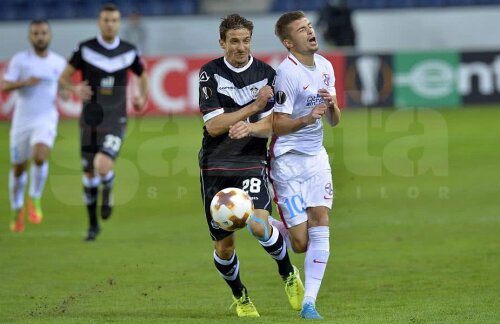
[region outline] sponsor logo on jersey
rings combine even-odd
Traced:
[[[100,94],[105,95],[112,95],[113,91],[112,89],[114,85],[115,80],[114,76],[108,76],[106,77],[101,79],[100,84]]]
[[[207,100],[212,96],[212,92],[211,88],[207,87],[203,87],[202,90],[203,96],[205,100]]]
[[[303,90],[306,90],[309,86],[309,84],[305,86],[303,86]]]
[[[114,82],[115,80],[113,76],[108,76],[104,78],[102,78],[100,83],[101,87],[106,88],[110,88],[114,86]]]
[[[222,86],[217,88],[219,89],[217,90],[232,90],[237,88],[233,86]]]
[[[281,105],[285,103],[287,98],[286,94],[282,91],[278,91],[275,96],[275,100],[278,104],[282,104]]]
[[[203,70],[200,74],[199,78],[199,82],[207,82],[210,78],[206,72],[204,71]]]
[[[315,94],[317,95],[312,95],[308,97],[306,101],[306,105],[307,107],[311,107],[315,106],[324,102],[324,101],[319,94]]]

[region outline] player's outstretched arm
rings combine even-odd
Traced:
[[[138,88],[136,94],[133,99],[133,107],[135,111],[141,111],[145,106],[147,100],[148,82],[148,77],[147,73],[143,71],[143,72],[139,77]]]
[[[31,86],[38,84],[41,80],[40,79],[35,77],[28,78],[30,79],[20,81],[12,82],[4,80],[3,79],[2,86],[2,91],[7,92],[22,88],[24,87]]]
[[[230,127],[229,132],[229,137],[233,139],[239,139],[250,136],[264,138],[269,138],[272,134],[272,114],[268,115],[255,123],[248,123],[244,121],[239,121],[234,125]]]
[[[83,81],[78,84],[74,85],[71,80],[71,78],[75,71],[75,68],[71,64],[67,64],[59,79],[59,86],[62,91],[66,90],[76,94],[84,101],[89,99],[93,95],[91,88],[87,83],[87,81]]]
[[[234,112],[228,113],[224,113],[209,120],[205,124],[206,129],[210,136],[215,137],[223,134],[229,131],[230,127],[234,125],[240,121],[244,121],[249,117],[260,111],[266,107],[267,103],[273,96],[273,92],[271,86],[264,86],[260,91],[255,101],[244,107]]]

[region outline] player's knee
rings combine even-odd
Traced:
[[[19,164],[13,166],[13,172],[15,177],[19,177],[26,171],[27,167],[27,162]]]
[[[38,166],[40,166],[44,164],[46,160],[45,156],[41,155],[34,155],[33,158],[33,163]]]
[[[301,237],[299,238],[293,238],[291,241],[293,249],[295,253],[303,253],[307,251],[308,241],[307,237]]]
[[[328,226],[329,224],[329,218],[328,213],[329,209],[325,207],[321,206],[322,207],[317,207],[311,208],[308,212],[308,222],[310,227],[321,226]]]
[[[102,177],[103,177],[108,174],[108,172],[112,170],[113,166],[113,161],[108,157],[104,158],[96,158],[94,162],[94,169],[97,174]]]

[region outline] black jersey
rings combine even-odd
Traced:
[[[266,85],[274,86],[275,73],[274,69],[264,62],[251,57],[249,63],[243,68],[235,68],[226,63],[223,56],[208,63],[201,68],[199,76],[199,105],[205,122],[223,113],[230,113],[238,110],[254,101],[260,89]],[[251,137],[235,140],[231,139],[227,133],[215,137],[211,137],[204,126],[204,133],[202,145],[199,155],[200,168],[205,169],[242,169],[265,165],[267,153],[267,139],[263,138]],[[248,122],[255,122],[271,114],[275,99],[271,99],[264,109],[248,118]]]
[[[84,103],[83,109],[80,120],[80,125],[94,127],[100,129],[106,129],[115,128],[126,123],[126,91],[128,76],[128,69],[130,69],[137,75],[142,75],[144,68],[138,52],[135,46],[127,42],[117,39],[118,43],[117,46],[111,49],[105,48],[97,38],[93,38],[79,44],[78,48],[73,54],[69,62],[76,70],[81,70],[83,79],[87,81],[92,89],[93,95],[90,101]]]

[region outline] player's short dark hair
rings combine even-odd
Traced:
[[[294,21],[299,20],[306,17],[303,11],[293,11],[284,14],[280,17],[276,23],[275,28],[275,33],[278,38],[282,41],[289,36],[289,32],[288,28],[289,24],[293,22]]]
[[[234,29],[239,29],[243,28],[248,29],[251,36],[253,32],[253,23],[245,18],[237,14],[231,14],[220,20],[222,20],[219,27],[220,37],[221,40],[225,40],[227,31]]]
[[[116,11],[120,12],[118,6],[112,3],[107,3],[101,6],[99,12],[99,16],[102,12],[107,11],[112,12]]]
[[[38,25],[45,24],[49,26],[50,29],[50,25],[48,21],[49,20],[43,19],[35,19],[30,22],[29,26],[30,30],[33,25]]]

